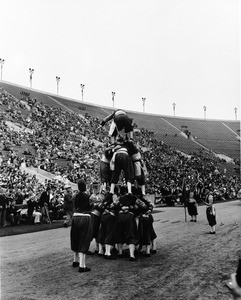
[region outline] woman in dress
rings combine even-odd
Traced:
[[[74,197],[74,212],[73,216],[71,229],[70,233],[71,243],[71,250],[74,251],[74,256],[73,267],[79,267],[79,272],[86,272],[92,270],[86,266],[85,262],[86,258],[86,254],[89,248],[93,235],[93,228],[91,216],[91,207],[89,199],[89,195],[86,192],[86,182],[82,179],[78,181],[78,187],[79,191]]]
[[[198,206],[196,200],[194,198],[194,192],[190,191],[189,196],[189,198],[187,204],[188,214],[189,214],[191,218],[190,222],[196,222],[197,220],[198,210]]]
[[[215,234],[216,232],[216,227],[215,229],[216,221],[216,210],[213,201],[213,196],[211,192],[207,197],[207,204],[208,206],[206,210],[206,214],[209,225],[211,228],[210,232],[207,233],[211,234]]]

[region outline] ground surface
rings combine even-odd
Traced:
[[[71,266],[73,254],[70,250],[70,228],[60,228],[11,236],[4,236],[0,237],[1,261],[1,300],[45,300],[49,299],[58,300],[91,299],[95,300],[128,299],[178,299],[189,300],[196,299],[227,300],[232,299],[232,295],[226,287],[225,282],[231,273],[236,270],[238,257],[241,253],[241,201],[232,201],[216,204],[217,216],[217,235],[211,235],[206,234],[209,230],[205,213],[205,206],[199,207],[198,223],[192,223],[184,221],[184,207],[165,207],[157,208],[158,212],[154,213],[154,224],[157,235],[157,254],[153,254],[150,258],[141,257],[135,262],[131,262],[126,258],[108,261],[95,255],[87,256],[87,264],[92,270],[87,273],[81,273]]]

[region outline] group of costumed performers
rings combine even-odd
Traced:
[[[79,192],[73,197],[74,207],[74,211],[71,229],[71,249],[74,253],[73,267],[78,267],[80,272],[86,272],[91,270],[85,265],[86,254],[95,253],[107,259],[114,259],[123,257],[123,248],[124,244],[128,245],[129,261],[136,261],[136,253],[142,254],[148,257],[152,253],[156,253],[156,235],[153,225],[153,204],[145,197],[145,177],[143,169],[143,164],[140,153],[133,141],[133,130],[132,121],[123,110],[118,110],[100,122],[102,126],[108,121],[114,119],[111,125],[110,138],[112,144],[106,148],[101,159],[100,168],[101,187],[94,188],[91,194],[87,193],[86,188],[86,184],[82,178],[78,183]],[[95,248],[94,252],[90,252],[90,245],[92,240],[95,244]],[[124,184],[119,184],[121,172],[123,175]],[[124,137],[120,135],[120,131],[124,131]]]
[[[127,114],[122,110],[117,110],[112,114],[106,117],[101,123],[102,127],[108,120],[114,119],[113,120],[110,126],[109,134],[111,143],[110,147],[106,148],[101,158],[100,173],[100,177],[102,185],[101,189],[105,190],[108,182],[112,183],[111,184],[110,191],[113,195],[115,186],[118,182],[122,170],[124,174],[128,190],[131,195],[131,185],[135,178],[139,186],[141,186],[143,195],[145,195],[145,172],[146,168],[140,152],[133,142],[133,120],[127,116]]]

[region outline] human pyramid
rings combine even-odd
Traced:
[[[128,245],[129,251],[129,261],[136,261],[136,253],[142,254],[148,257],[153,253],[156,253],[156,245],[155,240],[157,236],[153,227],[152,204],[145,196],[145,177],[143,168],[144,166],[140,153],[133,141],[133,128],[132,121],[124,110],[117,110],[102,121],[100,125],[104,126],[108,121],[112,120],[109,133],[111,144],[104,152],[100,164],[100,172],[101,186],[98,192],[98,188],[94,188],[92,194],[88,195],[86,191],[86,182],[82,179],[78,181],[78,188],[79,192],[74,196],[74,211],[70,235],[71,235],[71,249],[74,253],[73,267],[78,267],[80,272],[86,272],[91,270],[85,263],[87,253],[96,253],[106,259],[114,259],[124,257],[123,248],[124,244]],[[90,252],[90,244],[92,240],[96,247],[94,252]],[[123,184],[118,184],[120,180],[120,175],[123,176]]]

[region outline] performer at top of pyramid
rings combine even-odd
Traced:
[[[103,126],[109,121],[112,120],[109,131],[110,141],[112,144],[116,140],[117,136],[121,136],[125,139],[129,140],[133,140],[133,120],[129,117],[125,111],[121,109],[118,109],[109,115],[101,121],[100,125]]]

